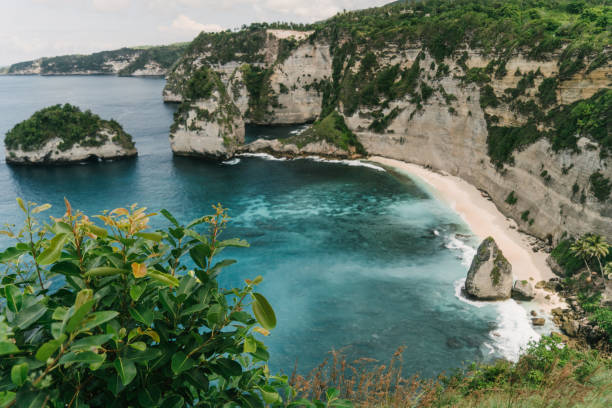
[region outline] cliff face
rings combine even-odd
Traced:
[[[133,76],[164,76],[171,67],[181,56],[186,48],[186,44],[174,44],[165,46],[134,48],[126,48],[110,51],[104,51],[88,55],[69,55],[32,60],[14,64],[7,68],[2,74],[17,75],[110,75]]]
[[[388,44],[375,50],[359,49],[352,54],[360,57],[337,58],[343,51],[343,41],[333,44],[317,36],[305,36],[302,31],[284,35],[295,38],[293,47],[281,56],[279,35],[269,29],[257,52],[257,62],[239,55],[221,64],[210,63],[212,50],[185,57],[170,76],[163,96],[166,101],[182,101],[189,78],[198,67],[209,66],[220,76],[229,96],[245,123],[294,124],[312,121],[329,112],[331,95],[336,94],[335,108],[368,153],[419,164],[459,176],[488,193],[502,212],[517,221],[521,229],[542,238],[558,239],[565,233],[576,235],[595,231],[612,238],[612,205],[609,188],[612,177],[612,160],[605,147],[589,137],[589,131],[601,133],[602,125],[610,135],[609,113],[603,113],[589,130],[584,127],[566,134],[566,118],[575,116],[584,104],[601,108],[602,100],[611,96],[605,92],[612,80],[612,67],[607,56],[598,65],[588,60],[571,74],[560,76],[561,50],[549,53],[536,60],[517,50],[502,61],[479,49],[465,48],[441,59],[433,57],[422,43]],[[275,151],[280,154],[312,154],[315,143],[306,143],[308,152],[292,144],[276,142],[258,142],[241,149],[245,151]],[[388,73],[390,96],[362,102],[369,98],[368,85],[378,90]],[[186,141],[201,131],[185,130],[181,137]],[[328,144],[321,145],[323,155],[333,151]],[[347,150],[340,149],[339,157],[349,155]],[[597,174],[601,175],[599,188],[594,181]]]
[[[79,144],[75,144],[66,150],[61,150],[60,147],[62,140],[58,138],[51,139],[40,148],[35,150],[6,149],[6,162],[13,164],[35,165],[42,164],[58,164],[79,162],[93,160],[107,160],[118,159],[137,156],[137,151],[135,147],[129,147],[117,142],[116,141],[117,134],[111,129],[103,129],[98,132],[97,138],[105,141],[97,146],[84,146]]]

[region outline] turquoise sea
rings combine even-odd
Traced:
[[[90,214],[137,202],[154,210],[166,208],[185,221],[210,212],[211,204],[219,202],[230,209],[232,221],[226,236],[246,238],[252,247],[226,253],[240,262],[224,271],[220,279],[222,286],[240,285],[243,280],[260,275],[265,279],[260,289],[270,300],[278,316],[278,326],[266,341],[270,348],[272,371],[291,372],[297,360],[298,370],[304,374],[327,358],[331,349],[340,350],[350,361],[364,356],[386,363],[397,348],[404,345],[404,373],[430,376],[461,366],[465,362],[514,356],[532,333],[524,309],[510,301],[495,305],[470,303],[458,297],[458,287],[466,273],[476,241],[459,216],[432,195],[420,182],[360,162],[334,163],[306,159],[282,161],[259,157],[245,157],[222,164],[172,156],[167,138],[175,106],[162,104],[161,93],[165,80],[101,76],[85,77],[5,77],[0,77],[0,135],[45,106],[67,102],[119,121],[135,140],[140,156],[135,160],[50,167],[8,167],[4,162],[4,151],[0,155],[0,223],[21,223],[21,216],[14,199],[18,196],[30,201],[52,203],[52,215],[62,215],[64,195],[74,206]],[[282,137],[301,128],[248,127],[246,137]],[[166,225],[159,216],[155,225]],[[0,240],[0,248],[7,245],[7,240]]]

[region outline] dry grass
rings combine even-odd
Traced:
[[[352,401],[356,407],[370,408],[429,407],[505,407],[509,408],[536,407],[556,407],[560,408],[581,407],[595,408],[612,407],[612,369],[609,357],[600,357],[583,362],[573,362],[561,366],[555,361],[547,368],[544,377],[534,381],[532,376],[537,363],[532,355],[524,355],[517,364],[501,361],[491,366],[474,366],[470,371],[448,377],[441,375],[436,380],[422,379],[417,376],[406,378],[402,377],[402,359],[403,347],[396,351],[388,365],[378,365],[375,360],[362,358],[349,363],[339,352],[331,351],[331,357],[305,376],[297,375],[295,369],[290,381],[300,397],[320,400],[324,398],[326,389],[333,387],[340,391],[340,397]]]

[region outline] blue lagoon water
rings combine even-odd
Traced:
[[[190,158],[173,158],[169,147],[168,132],[175,106],[162,104],[163,80],[108,77],[0,77],[0,135],[45,106],[67,102],[119,121],[134,138],[140,154],[136,160],[51,167],[8,167],[0,155],[0,221],[19,224],[21,220],[14,197],[53,205],[52,215],[61,215],[64,195],[74,206],[90,214],[137,202],[154,210],[166,208],[185,221],[211,212],[211,204],[220,202],[231,210],[232,222],[226,236],[248,239],[252,248],[226,252],[240,262],[226,269],[219,279],[226,288],[261,274],[265,278],[260,290],[269,298],[277,314],[278,325],[266,342],[270,348],[272,370],[290,372],[297,360],[300,372],[307,372],[325,359],[331,349],[342,351],[350,360],[363,356],[386,362],[397,348],[405,345],[404,364],[406,372],[432,376],[471,361],[506,356],[518,347],[504,334],[514,330],[501,318],[499,306],[478,307],[460,299],[456,291],[466,271],[475,241],[455,234],[471,234],[468,228],[450,208],[437,200],[419,183],[382,169],[301,159],[287,161],[267,160],[256,157],[243,157],[228,164],[210,163]],[[278,137],[301,128],[249,128],[247,137],[269,136]],[[164,226],[164,219],[156,219],[156,226]]]

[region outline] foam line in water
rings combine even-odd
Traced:
[[[368,162],[366,162],[359,160],[349,160],[343,159],[345,160],[335,159],[328,159],[317,156],[308,156],[304,159],[312,160],[317,162],[321,162],[339,164],[343,164],[347,165],[352,166],[366,167],[378,171],[385,172],[386,170],[381,167]]]
[[[459,239],[453,235],[452,235],[447,238],[447,243],[445,247],[451,250],[457,251],[460,253],[459,257],[463,266],[469,267],[477,251],[471,246]]]
[[[255,157],[267,160],[278,161],[296,160],[305,159],[314,161],[318,162],[338,164],[342,164],[352,166],[366,167],[378,171],[383,172],[387,171],[381,167],[368,162],[363,161],[359,160],[350,160],[328,159],[317,156],[300,157],[293,159],[289,159],[281,157],[276,157],[267,153],[242,153],[237,156],[246,157]]]
[[[234,158],[226,161],[223,161],[222,164],[229,165],[235,165],[239,164],[241,160],[238,158]]]
[[[245,157],[253,157],[274,161],[285,161],[288,159],[286,158],[280,157],[276,157],[267,153],[242,153],[238,156]]]
[[[487,354],[497,354],[512,362],[518,361],[521,351],[525,349],[531,341],[535,341],[539,340],[540,336],[532,327],[527,310],[522,307],[512,299],[494,302],[488,301],[475,301],[468,298],[464,295],[463,290],[466,278],[462,278],[454,282],[455,295],[458,299],[475,307],[481,308],[486,306],[495,307],[497,312],[497,323],[496,328],[489,333],[490,343],[484,343],[483,345],[487,350]]]

